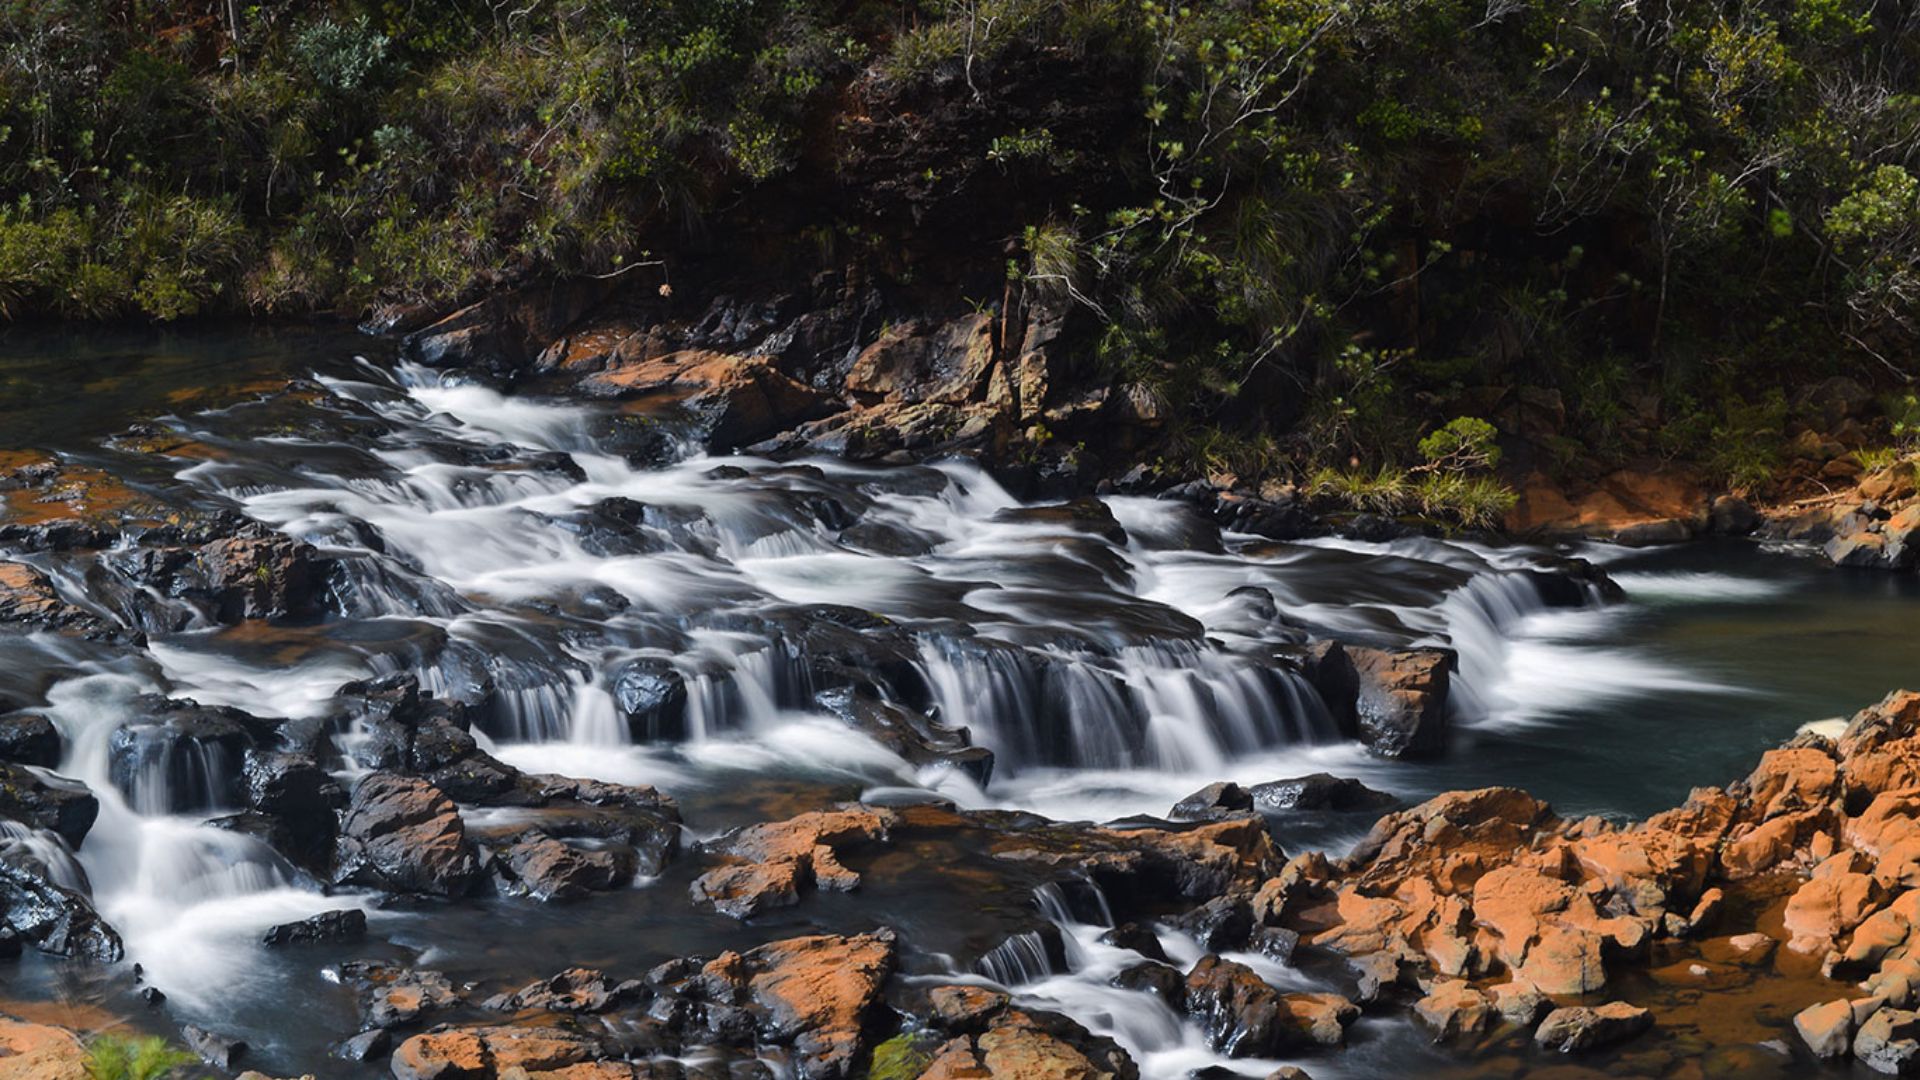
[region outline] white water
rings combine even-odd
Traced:
[[[1310,635],[1456,648],[1456,723],[1492,731],[1548,723],[1602,699],[1656,699],[1713,685],[1640,649],[1593,644],[1615,634],[1627,609],[1547,609],[1525,573],[1530,554],[1447,542],[1267,544],[1232,536],[1219,554],[1182,547],[1197,525],[1181,505],[1133,497],[1107,500],[1130,540],[1117,546],[1057,522],[1000,517],[1020,504],[977,467],[953,461],[895,488],[895,474],[821,459],[804,472],[756,459],[699,456],[648,468],[596,449],[590,410],[509,398],[479,387],[441,387],[416,370],[401,388],[330,379],[328,388],[377,412],[393,429],[368,451],[337,455],[288,434],[253,441],[260,454],[198,463],[178,476],[347,562],[352,618],[431,630],[394,640],[310,635],[289,664],[277,649],[235,647],[216,631],[155,640],[146,672],[92,670],[53,687],[49,710],[72,746],[61,770],[86,781],[102,799],[101,815],[79,858],[97,901],[155,985],[208,1017],[248,984],[266,927],[368,900],[318,894],[265,846],[144,797],[132,806],[108,782],[107,740],[139,693],[159,692],[276,717],[321,716],[341,683],[410,668],[435,692],[461,692],[446,657],[414,642],[438,635],[486,663],[497,718],[488,747],[513,766],[686,792],[727,789],[773,775],[856,782],[875,792],[929,787],[965,806],[1014,806],[1069,820],[1158,813],[1203,784],[1331,772],[1395,790],[1406,774],[1340,738],[1315,692],[1273,653]],[[874,611],[903,629],[935,715],[996,752],[995,778],[985,788],[950,768],[917,768],[812,704],[806,660],[750,618],[818,603]],[[1048,912],[1068,943],[1069,970],[1022,981],[1021,998],[1061,1009],[1129,1047],[1149,1077],[1175,1077],[1216,1060],[1194,1029],[1150,997],[1107,985],[1136,954],[1098,943],[1102,929],[1059,910]],[[615,665],[636,655],[669,658],[687,681],[686,742],[633,746],[606,682]],[[1630,593],[1674,601],[1748,600],[1765,594],[1748,581],[1712,575],[1622,575]],[[607,547],[560,525],[615,497],[647,506],[636,543]],[[904,555],[845,538],[805,501],[827,496],[873,503],[858,519],[912,540]],[[504,442],[519,451],[562,451],[578,473],[462,458]],[[1260,957],[1240,957],[1282,988],[1306,984],[1296,972]],[[1250,585],[1267,590],[1283,620],[1269,620],[1256,600],[1228,594]],[[3,836],[54,863],[47,836]],[[1178,962],[1197,958],[1190,941],[1168,933],[1162,941]],[[1234,1062],[1262,1074],[1280,1062]]]

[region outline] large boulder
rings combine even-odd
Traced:
[[[189,813],[235,807],[243,803],[242,776],[246,754],[255,744],[257,733],[265,733],[270,725],[236,709],[203,705],[189,700],[172,700],[149,696],[140,700],[143,716],[115,730],[109,740],[109,777],[135,808],[144,813]]]
[[[1854,1057],[1863,1065],[1877,1072],[1898,1076],[1920,1076],[1920,1012],[1886,1007],[1876,1011],[1860,1024],[1852,1046]]]
[[[59,765],[63,745],[60,732],[50,719],[41,714],[29,712],[16,712],[0,716],[0,762],[51,768]]]
[[[633,743],[680,742],[686,738],[687,691],[684,679],[668,660],[652,657],[642,657],[623,663],[610,673],[612,695]]]
[[[386,773],[375,773],[360,781],[342,818],[336,849],[335,881],[401,892],[457,897],[469,893],[482,877],[482,865],[454,803],[425,780]]]
[[[248,750],[243,767],[243,786],[247,805],[252,811],[273,818],[283,836],[284,853],[299,866],[312,866],[322,863],[335,842],[339,812],[346,802],[346,796],[335,779],[315,759],[303,754]]]
[[[1347,646],[1359,680],[1355,707],[1358,738],[1375,754],[1388,757],[1421,757],[1439,753],[1444,746],[1450,677],[1455,664],[1454,653],[1444,650],[1389,650]]]
[[[4,913],[4,921],[42,950],[54,955],[83,958],[111,963],[121,960],[124,950],[119,934],[97,914],[89,900],[78,892],[56,885],[32,870],[0,860],[0,913]]]
[[[99,808],[98,800],[82,783],[28,767],[0,763],[0,818],[10,819],[59,834],[70,848],[78,849],[98,816]]]
[[[1319,994],[1281,994],[1246,966],[1211,954],[1202,957],[1187,975],[1182,998],[1187,1012],[1199,1021],[1210,1046],[1231,1057],[1273,1057],[1313,1045],[1337,1045],[1344,1040],[1344,1027],[1358,1017],[1359,1009],[1341,997]]]
[[[793,1046],[803,1080],[837,1080],[852,1076],[865,1048],[865,1035],[875,1012],[881,1007],[881,992],[897,962],[897,941],[892,931],[884,929],[852,937],[825,935],[797,938],[763,945],[743,955],[748,1008],[763,1039]]]

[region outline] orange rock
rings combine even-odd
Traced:
[[[407,1038],[394,1052],[390,1061],[390,1069],[396,1080],[486,1080],[493,1075],[493,1058],[485,1040],[471,1030],[437,1029]]]
[[[1836,939],[1860,924],[1882,903],[1883,893],[1878,883],[1869,875],[1847,869],[1815,876],[1805,883],[1787,903],[1783,925],[1790,935],[1789,948],[1801,953],[1815,953],[1832,948]]]
[[[883,841],[900,819],[893,810],[849,804],[831,810],[804,813],[785,821],[752,825],[738,832],[721,849],[741,861],[709,871],[692,882],[691,893],[696,903],[708,903],[724,914],[743,919],[767,909],[797,903],[799,887],[809,884],[836,891],[856,889],[861,878],[837,859],[836,846]]]
[[[1510,966],[1517,966],[1526,956],[1530,945],[1541,935],[1543,918],[1565,911],[1573,902],[1577,892],[1566,883],[1525,868],[1506,865],[1483,875],[1474,887],[1472,906],[1474,922],[1494,931],[1500,941],[1496,956]]]
[[[0,1075],[12,1080],[87,1080],[91,1075],[88,1068],[89,1056],[79,1037],[68,1029],[50,1025],[31,1023],[0,1015]]]
[[[1544,927],[1539,939],[1527,952],[1525,960],[1515,971],[1516,979],[1524,980],[1548,995],[1575,995],[1593,992],[1603,988],[1606,982],[1601,935],[1588,930],[1557,924]]]
[[[1902,789],[1880,792],[1859,816],[1846,822],[1842,834],[1848,844],[1874,855],[1878,855],[1903,841],[1920,837],[1920,824],[1914,817],[1920,813],[1920,790]]]
[[[1487,1028],[1493,1015],[1492,1006],[1487,997],[1464,980],[1454,979],[1437,983],[1414,1007],[1415,1013],[1434,1033],[1437,1041],[1451,1041],[1481,1033]]]
[[[792,1040],[808,1075],[845,1076],[862,1049],[864,1025],[896,963],[897,941],[890,929],[852,937],[825,935],[790,939],[763,945],[745,954],[746,966],[755,973],[748,979],[749,1011],[753,1013],[764,1035],[777,1041]]]
[[[1747,780],[1749,791],[1748,804],[1750,820],[1763,821],[1786,814],[1827,807],[1837,794],[1839,766],[1830,753],[1811,747],[1797,747],[1769,750]]]
[[[1831,811],[1807,811],[1777,817],[1756,827],[1738,830],[1721,851],[1720,859],[1723,872],[1729,880],[1742,880],[1776,869],[1794,858],[1831,816]]]

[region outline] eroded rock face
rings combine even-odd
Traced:
[[[365,885],[381,889],[455,897],[466,895],[481,878],[482,866],[455,805],[441,791],[421,779],[376,772],[360,781],[342,818],[336,853],[336,883]]]

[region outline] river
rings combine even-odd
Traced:
[[[949,799],[961,806],[1019,808],[1070,821],[1164,813],[1177,798],[1218,779],[1254,782],[1319,772],[1355,777],[1408,803],[1449,788],[1523,785],[1567,815],[1643,815],[1680,802],[1693,785],[1730,782],[1804,722],[1846,714],[1920,677],[1909,631],[1920,579],[1829,570],[1809,553],[1731,542],[1652,551],[1581,547],[1626,590],[1622,603],[1547,608],[1525,574],[1555,553],[1436,540],[1280,543],[1218,533],[1179,503],[1132,497],[1105,500],[1123,535],[1100,523],[1032,512],[965,461],[885,469],[704,455],[666,412],[511,395],[397,364],[375,341],[327,331],[178,335],[12,333],[0,339],[0,445],[60,451],[184,507],[229,507],[314,545],[340,563],[324,618],[222,627],[188,617],[133,649],[42,635],[0,637],[0,691],[52,715],[68,742],[59,771],[87,782],[104,804],[77,864],[166,1007],[149,1011],[124,977],[30,955],[6,974],[0,997],[82,1016],[95,1006],[157,1030],[188,1020],[247,1038],[261,1067],[360,1076],[326,1050],[355,1027],[353,999],[327,972],[345,957],[386,955],[469,979],[510,982],[578,964],[634,973],[664,958],[821,928],[898,927],[909,944],[909,973],[963,970],[1035,915],[1024,889],[968,896],[933,855],[875,871],[858,894],[819,897],[745,927],[687,904],[690,857],[625,890],[558,907],[502,896],[444,905],[383,904],[370,892],[324,896],[253,839],[202,824],[218,809],[171,814],[163,777],[114,786],[108,739],[150,692],[277,717],[324,717],[340,684],[405,669],[455,697],[490,686],[485,745],[520,769],[655,786],[679,799],[692,839],[841,799]],[[911,634],[929,711],[996,753],[984,787],[961,769],[910,764],[819,706],[785,642],[828,608],[866,611]],[[1448,750],[1434,761],[1385,761],[1338,737],[1311,687],[1272,659],[1311,635],[1388,643],[1450,644],[1460,655]],[[1118,959],[1084,917],[1042,904],[1068,931],[1071,971],[1025,971],[1021,992],[1117,1037],[1157,1079],[1217,1062],[1195,1033],[1146,996],[1104,985]],[[1420,1075],[1446,1067],[1401,1020],[1365,1020],[1347,1052],[1305,1062],[1316,1075]],[[670,665],[688,688],[683,732],[636,745],[615,700],[618,674],[637,662]],[[266,950],[265,927],[346,905],[370,911],[372,939],[348,950]],[[1340,850],[1366,831],[1369,814],[1304,814],[1277,823],[1283,844]],[[31,558],[75,593],[89,589],[88,561],[44,552]],[[138,420],[170,450],[111,439]],[[1322,976],[1267,964],[1273,982],[1307,986]],[[629,508],[628,529],[607,525],[608,507]]]

